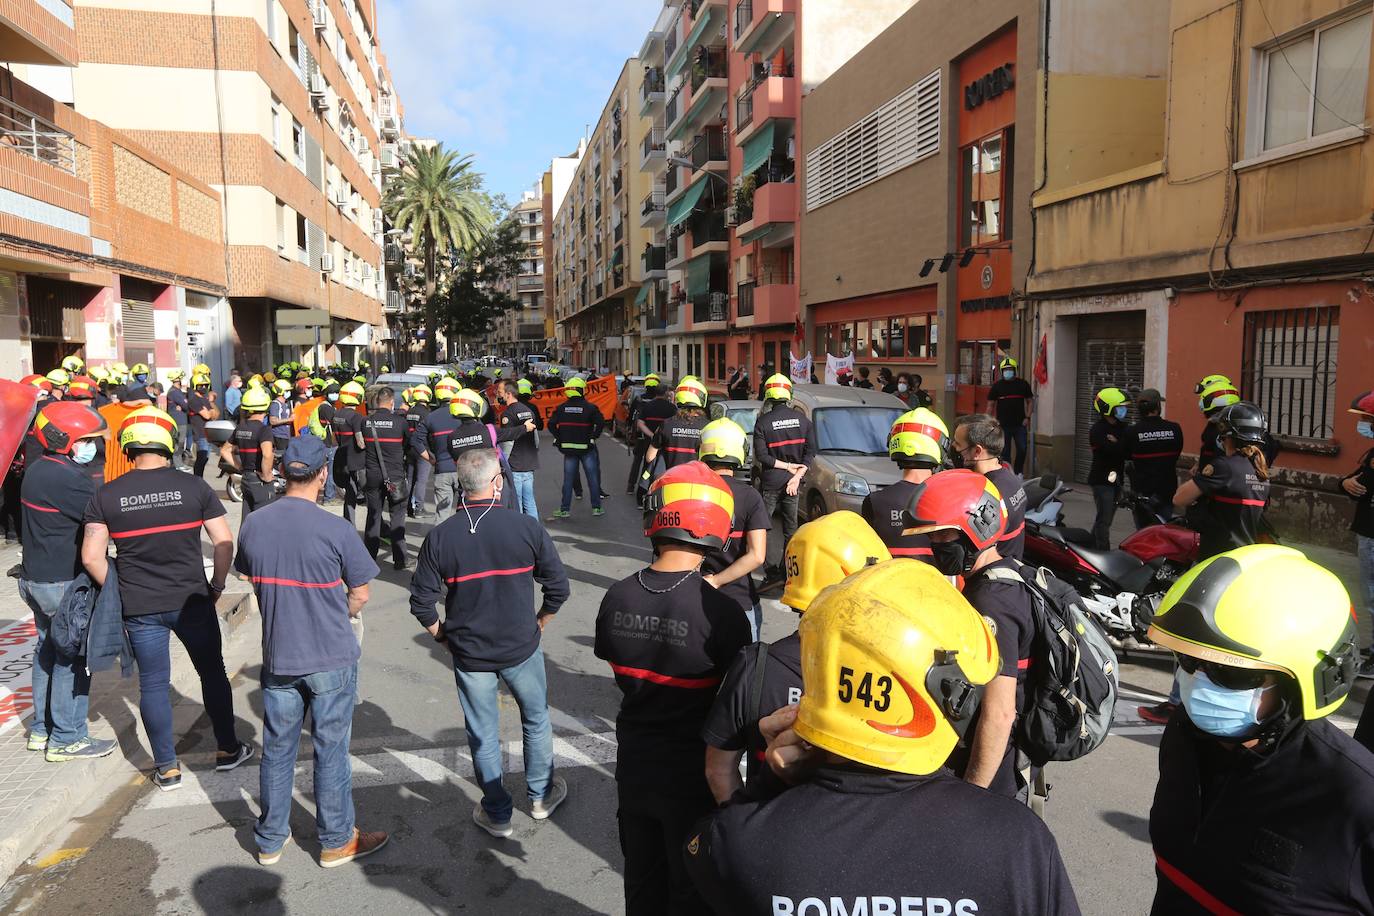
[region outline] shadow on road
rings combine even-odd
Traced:
[[[1150,843],[1148,819],[1137,815],[1122,811],[1106,811],[1101,814],[1102,821],[1108,825],[1120,831],[1133,839],[1145,843]]]

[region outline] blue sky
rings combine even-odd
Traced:
[[[489,191],[506,193],[513,201],[542,175],[552,157],[573,151],[587,124],[594,124],[626,59],[635,56],[662,6],[658,0],[378,0],[378,35],[404,107],[406,128],[411,135],[436,137],[449,147],[476,155],[477,168],[485,174]]]

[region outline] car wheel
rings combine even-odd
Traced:
[[[827,512],[823,497],[818,491],[812,491],[808,499],[807,506],[807,520],[812,521],[816,520],[824,516]]]

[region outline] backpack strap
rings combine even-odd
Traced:
[[[757,730],[757,725],[762,715],[761,705],[767,655],[767,645],[761,642],[754,643],[754,670],[749,685],[746,701],[746,709],[749,717],[748,722]]]

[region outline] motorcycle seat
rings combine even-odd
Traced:
[[[1081,545],[1091,547],[1093,542],[1091,532],[1081,528],[1046,525],[1039,525],[1035,531],[1051,540],[1064,544]]]
[[[1074,543],[1074,551],[1105,576],[1119,583],[1125,577],[1134,572],[1144,565],[1141,560],[1129,553],[1119,550],[1102,551]]]

